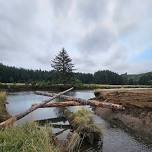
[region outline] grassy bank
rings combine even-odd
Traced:
[[[83,89],[81,90],[90,89],[104,89],[121,88],[152,88],[152,86],[150,85],[110,85],[102,84],[104,85],[100,84],[72,84],[74,85],[66,84],[67,85],[60,84],[56,84],[40,83],[33,84],[17,83],[0,83],[0,88],[1,90],[14,91],[24,91],[45,90],[52,90],[56,91],[63,90],[67,89],[73,86],[76,89]]]
[[[76,84],[75,87],[77,89],[107,89],[122,88],[152,88],[152,86],[150,85],[115,85],[101,84]]]
[[[9,115],[6,110],[5,102],[6,98],[6,93],[4,92],[0,92],[0,122],[4,121],[5,120],[9,117]]]
[[[33,122],[29,123],[27,123],[20,126],[12,127],[14,128],[9,128],[4,130],[0,130],[0,151],[7,152],[59,152],[59,150],[58,148],[54,146],[53,141],[52,137],[51,139],[52,134],[50,133],[46,127],[40,128],[38,128],[37,124]]]
[[[33,84],[17,83],[0,83],[0,90],[9,91],[29,91],[42,90],[46,91],[48,90],[52,90],[56,91],[65,90],[71,87],[72,85],[55,84],[41,83]]]

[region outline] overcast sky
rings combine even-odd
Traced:
[[[94,72],[98,70],[108,69],[120,73],[138,73],[152,71],[152,0],[0,0],[0,62],[7,65],[33,69],[51,70],[50,62],[60,50],[64,47],[72,58],[78,72]]]

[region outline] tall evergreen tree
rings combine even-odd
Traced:
[[[56,57],[52,60],[51,64],[52,68],[56,71],[57,75],[57,78],[55,79],[58,79],[57,82],[65,84],[70,83],[73,81],[73,73],[74,63],[73,65],[72,60],[69,56],[65,49],[63,48]]]

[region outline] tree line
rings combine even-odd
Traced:
[[[135,85],[139,84],[146,85],[152,85],[152,74],[151,72],[143,74],[137,75],[127,75],[127,73],[119,75],[118,73],[113,72],[109,70],[100,70],[96,72],[93,74],[89,73],[85,73],[75,72],[74,63],[73,65],[72,60],[69,56],[65,49],[63,48],[53,60],[51,60],[51,65],[53,69],[54,70],[48,71],[36,70],[32,70],[7,66],[0,63],[0,82],[3,83],[32,83],[43,82],[51,84],[69,84],[74,83],[95,84],[104,84],[119,85],[124,84]]]
[[[12,67],[4,65],[1,62],[0,67],[0,82],[5,83],[29,83],[44,82],[48,82],[52,84],[60,83],[60,81],[55,78],[57,78],[57,74],[54,70],[50,71],[34,70],[29,70],[21,68]],[[103,71],[98,71],[93,74],[89,73],[85,73],[75,72],[74,75],[74,83],[80,83],[91,84],[95,83],[100,84],[133,84],[152,85],[152,73],[148,73],[141,75],[138,81],[136,81],[136,78],[133,78],[129,79],[129,75],[126,74],[120,75],[114,72],[107,70],[101,70]]]
[[[58,78],[57,80],[58,75],[54,70],[50,71],[35,70],[31,70],[20,68],[13,67],[4,65],[1,63],[0,64],[0,82],[5,83],[28,83],[42,81],[48,81],[52,83],[61,83],[61,82]],[[93,74],[87,73],[89,74],[83,73],[73,73],[74,75],[75,81],[78,83],[95,83],[95,79]]]

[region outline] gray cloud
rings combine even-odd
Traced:
[[[109,69],[121,73],[125,72],[136,73],[150,71],[151,67],[146,65],[151,61],[147,61],[135,63],[131,63],[130,58],[134,55],[144,51],[146,48],[151,49],[151,43],[152,9],[151,11],[152,4],[152,0],[146,0],[140,4],[138,0],[128,0],[124,1],[120,0],[98,0],[94,1],[90,0],[61,0],[14,0],[0,0],[0,61],[5,64],[12,65],[19,67],[38,69],[40,68],[50,70],[50,61],[58,52],[63,47],[65,47],[70,55],[72,57],[78,71],[89,72],[93,72],[99,69]],[[137,68],[138,65],[141,68]]]
[[[94,22],[98,20],[100,20],[101,21],[103,17],[106,12],[106,4],[107,6],[106,0],[99,0],[95,2],[91,0],[86,0],[88,1],[84,0],[84,1],[79,0],[77,4],[77,8],[78,8],[77,12],[79,16],[84,22],[88,24],[90,22]]]
[[[88,52],[90,53],[94,53],[94,52],[98,53],[108,51],[111,46],[115,41],[115,35],[108,30],[109,29],[103,28],[99,26],[100,27],[97,27],[90,32],[89,32],[85,35],[83,39],[80,40],[80,44],[79,45],[80,49],[84,50],[87,54]]]

